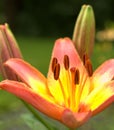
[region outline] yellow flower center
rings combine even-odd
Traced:
[[[53,58],[52,63],[52,68],[53,76],[55,81],[56,82],[52,84],[55,86],[58,85],[57,86],[58,89],[59,87],[59,91],[52,93],[53,97],[57,96],[56,97],[55,102],[56,103],[60,105],[70,109],[75,112],[81,111],[80,110],[80,104],[82,107],[82,103],[81,105],[80,101],[86,94],[87,96],[88,91],[87,89],[87,93],[85,88],[89,88],[90,86],[91,85],[86,82],[87,80],[87,74],[84,74],[84,70],[81,70],[81,68],[71,67],[70,66],[70,60],[68,56],[69,55],[64,55],[63,62],[64,63],[60,65],[58,59],[55,57]],[[89,59],[85,54],[83,60],[85,67],[87,70],[89,76],[93,75],[92,74],[92,66]],[[55,90],[52,91],[56,91],[56,86],[55,89]],[[59,97],[62,96],[62,98]]]

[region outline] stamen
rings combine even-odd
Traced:
[[[54,57],[52,61],[52,72],[54,72],[55,67],[58,62],[57,58]]]
[[[75,73],[76,72],[76,68],[75,67],[71,67],[73,68],[70,68],[70,70],[72,78],[74,79]],[[72,83],[75,83],[75,80],[72,81],[74,82]]]
[[[74,82],[75,84],[79,84],[80,78],[80,74],[78,69],[76,69],[74,78]]]
[[[111,80],[114,80],[114,76],[113,76]]]
[[[71,84],[72,82],[71,86],[72,85],[70,89],[70,107],[73,111],[75,107],[75,98],[76,90],[75,77],[76,73],[75,75],[76,69],[77,68],[73,67],[70,69],[71,75]]]
[[[74,67],[73,66],[70,70],[72,75],[73,81],[73,83],[76,84],[74,85],[79,84],[80,77],[79,70]]]
[[[55,66],[53,71],[54,75],[54,79],[57,80],[58,80],[60,72],[60,64],[57,63]]]
[[[85,65],[87,60],[90,58],[88,56],[86,52],[83,56],[83,64]]]
[[[64,66],[67,71],[69,68],[69,59],[68,55],[64,55]]]
[[[58,78],[59,83],[60,85],[61,91],[63,95],[64,100],[64,104],[67,108],[68,107],[68,103],[66,94],[64,88],[63,84],[62,83],[60,78]]]
[[[86,70],[87,70],[90,77],[92,76],[93,72],[93,70],[92,65],[90,60],[88,59],[85,64]]]
[[[86,52],[83,56],[83,63],[85,67],[88,72],[89,76],[92,76],[93,72],[93,70],[91,62]]]

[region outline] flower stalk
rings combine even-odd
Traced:
[[[28,104],[22,100],[23,103],[26,107],[33,115],[36,119],[42,123],[48,130],[56,130],[48,124],[35,110]]]

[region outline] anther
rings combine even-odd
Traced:
[[[52,72],[54,72],[54,69],[55,67],[58,62],[57,58],[54,57],[52,61]]]
[[[60,72],[60,64],[57,63],[55,66],[53,71],[54,75],[54,79],[57,80],[58,80]]]
[[[83,56],[83,64],[85,65],[87,60],[90,58],[88,56],[86,52]]]
[[[74,67],[73,67],[70,69],[73,81],[73,83],[76,84],[74,85],[79,84],[80,76],[79,70]]]
[[[74,82],[75,84],[79,84],[80,78],[80,74],[78,69],[76,69],[74,78]]]
[[[69,68],[69,59],[68,55],[64,55],[64,66],[67,71]]]
[[[114,80],[114,76],[113,76],[111,80]]]
[[[75,73],[76,69],[77,68],[73,67],[71,68],[70,69],[70,70],[72,74]]]
[[[85,64],[86,69],[90,77],[91,75],[92,77],[93,71],[92,65],[90,60],[88,59]]]

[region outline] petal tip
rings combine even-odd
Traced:
[[[70,128],[75,128],[79,127],[84,123],[87,121],[89,121],[87,120],[91,117],[92,113],[91,111],[79,113],[74,113],[68,109],[65,109],[63,113],[62,120],[63,123]]]

